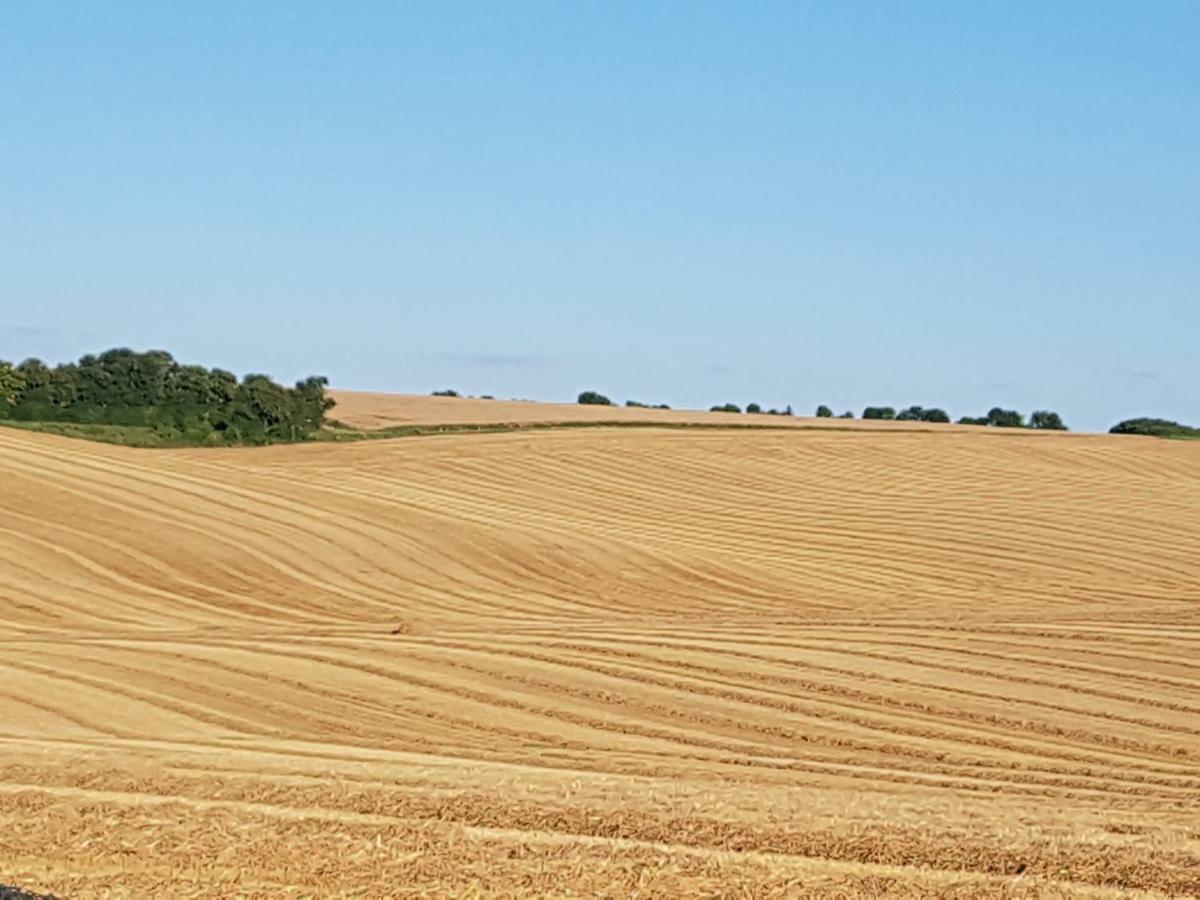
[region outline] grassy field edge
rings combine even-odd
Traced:
[[[393,426],[377,429],[356,429],[335,421],[329,423],[311,440],[296,443],[325,442],[353,442],[455,434],[481,434],[599,428],[688,430],[693,431],[762,431],[793,432],[797,431],[895,433],[936,433],[941,426],[927,425],[920,427],[887,427],[820,425],[780,425],[733,422],[726,423],[653,421],[598,420],[594,421],[570,421],[420,424]],[[0,420],[0,426],[77,439],[145,449],[204,448],[235,445],[190,441],[181,435],[146,426],[126,426],[57,422]],[[1025,433],[1014,429],[1008,432],[993,429],[994,433]]]

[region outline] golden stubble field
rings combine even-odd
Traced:
[[[1200,444],[1111,437],[897,429],[750,432],[590,429],[229,450],[137,451],[0,428],[0,881],[66,896],[389,896],[396,895],[715,896],[1186,896],[1200,894]]]

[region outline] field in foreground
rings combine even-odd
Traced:
[[[414,893],[590,895],[1107,896],[1197,895],[1200,881],[1200,446],[1131,438],[973,432],[697,432],[598,429],[253,449],[141,451],[0,429],[0,882],[67,895],[380,895]]]

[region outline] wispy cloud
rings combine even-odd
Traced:
[[[555,360],[551,357],[541,354],[509,354],[486,352],[458,351],[447,351],[432,354],[433,358],[442,361],[489,369],[516,369],[529,370],[546,368],[554,364]]]
[[[1162,377],[1159,373],[1149,370],[1124,367],[1117,367],[1115,371],[1118,376],[1130,382],[1148,383],[1156,383],[1161,381]]]
[[[76,329],[34,324],[0,324],[0,336],[42,341],[56,341],[75,340],[92,337],[90,333]]]

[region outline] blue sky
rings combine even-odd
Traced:
[[[869,403],[941,405],[957,416],[1003,406],[1057,408],[1075,428],[1103,429],[1122,417],[1145,414],[1200,421],[1200,3],[1062,2],[596,3],[22,3],[0,10],[0,358],[64,359],[113,345],[167,348],[183,359],[292,379],[321,372],[343,387],[423,392],[444,387],[508,397],[567,400],[584,388],[683,407],[728,402],[860,409]]]

